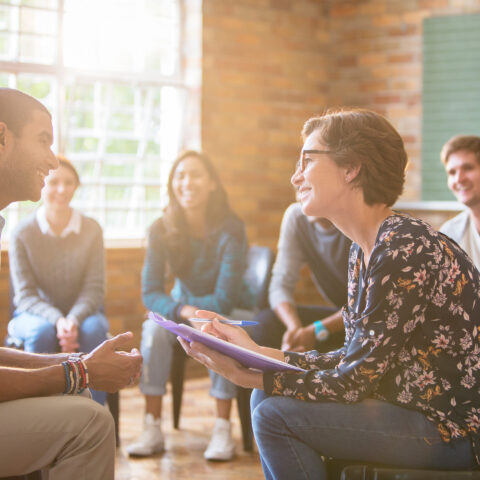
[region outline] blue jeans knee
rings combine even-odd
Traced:
[[[58,344],[56,334],[56,327],[46,319],[40,316],[31,314],[27,312],[15,313],[14,317],[11,321],[9,327],[9,332],[24,342],[24,351],[34,353],[55,353],[58,349]]]

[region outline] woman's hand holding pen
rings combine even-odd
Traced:
[[[258,352],[260,351],[260,346],[253,341],[245,330],[241,327],[225,324],[220,322],[219,319],[225,319],[224,317],[214,312],[203,310],[197,310],[195,314],[197,318],[204,318],[212,321],[202,325],[202,331],[234,344],[253,351]]]
[[[263,375],[242,366],[240,363],[233,359],[207,347],[199,342],[188,342],[179,337],[178,339],[187,354],[191,356],[208,368],[223,376],[236,384],[246,388],[263,388]],[[203,310],[197,310],[194,315],[198,318],[204,318],[211,321],[202,325],[202,331],[215,336],[229,342],[257,352],[260,348],[249,336],[247,332],[241,327],[220,323],[219,319],[225,318],[214,312]]]
[[[177,338],[187,354],[210,369],[234,383],[245,388],[256,388],[263,389],[263,373],[254,371],[244,367],[237,361],[212,349],[209,348],[199,342],[189,342],[178,336]]]

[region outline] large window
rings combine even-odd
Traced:
[[[53,114],[55,134],[54,150],[65,154],[78,168],[83,183],[74,200],[74,205],[100,222],[108,238],[140,238],[144,236],[146,227],[158,216],[166,201],[166,182],[169,169],[177,153],[184,147],[199,148],[199,114],[200,0],[0,0],[0,85],[19,89],[33,95],[45,104]],[[8,229],[36,206],[31,202],[9,206],[6,212]]]

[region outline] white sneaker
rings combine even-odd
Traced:
[[[227,461],[233,458],[235,451],[235,444],[232,437],[231,430],[231,422],[221,418],[217,418],[213,430],[212,436],[208,446],[204,454],[204,458],[208,460],[219,461]]]
[[[155,419],[152,414],[146,414],[144,421],[144,429],[136,441],[128,446],[126,450],[130,456],[138,456],[142,457],[146,456],[150,456],[156,453],[161,453],[164,449],[164,438],[161,429],[161,419],[159,418]]]

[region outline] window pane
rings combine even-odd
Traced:
[[[27,34],[20,35],[20,52],[19,57],[21,61],[28,62],[46,64],[53,64],[56,57],[56,44],[53,38],[43,37]]]
[[[57,12],[53,11],[28,8],[20,8],[20,32],[26,33],[43,34],[54,38],[57,34]]]
[[[138,141],[134,140],[122,139],[112,139],[107,141],[107,147],[106,149],[107,153],[126,153],[133,154],[137,153]]]
[[[53,8],[58,8],[58,0],[20,0],[20,4],[22,5],[34,7],[41,7],[50,8],[55,9]],[[11,1],[11,3],[15,3],[17,2],[12,2],[12,0]]]
[[[106,185],[106,201],[116,203],[121,202],[119,203],[124,203],[129,200],[131,192],[131,188],[126,186],[112,185]]]
[[[152,180],[159,180],[161,176],[161,164],[160,160],[157,158],[153,161],[145,161],[143,167],[143,174],[144,178]]]
[[[112,89],[112,97],[111,99],[113,104],[118,105],[132,105],[134,100],[134,88],[130,86],[122,85],[114,85]]]
[[[94,176],[96,162],[92,161],[85,161],[86,160],[79,162],[80,161],[74,162],[73,162],[79,174],[81,181],[83,180],[87,180]]]
[[[67,150],[71,152],[96,152],[98,145],[98,139],[86,137],[86,138],[79,137],[77,138],[70,138],[67,146]]]
[[[161,201],[162,197],[162,189],[158,186],[146,186],[145,189],[145,200],[149,203],[158,203]]]
[[[0,87],[8,87],[9,85],[9,81],[10,75],[4,73],[0,73]]]
[[[40,100],[46,100],[52,92],[53,89],[52,84],[52,79],[39,76],[26,75],[22,75],[18,77],[17,86],[18,89],[31,95]]]
[[[90,129],[94,127],[94,119],[93,112],[87,111],[77,110],[71,114],[70,118],[71,126],[78,128],[90,128]]]
[[[178,2],[173,0],[152,1],[130,0],[81,0],[65,0],[65,21],[64,63],[69,67],[110,71],[121,71],[159,73],[171,76],[179,70],[180,34],[179,26],[180,18]],[[89,34],[85,35],[87,29]]]
[[[132,163],[128,163],[124,162],[124,163],[113,164],[107,163],[103,165],[102,174],[103,177],[108,177],[110,178],[115,177],[132,179],[134,171],[134,166]]]
[[[180,0],[0,0],[0,86],[17,88],[38,98],[52,113],[55,137],[54,151],[64,153],[75,165],[82,180],[73,200],[73,206],[98,220],[102,226],[106,237],[142,237],[148,225],[159,216],[166,202],[166,184],[170,167],[182,146],[186,95],[187,90],[183,68],[187,63],[179,60],[185,49],[180,49],[180,21],[188,17],[180,16]],[[36,207],[35,203],[13,204],[5,211],[10,221],[6,228],[13,228],[18,219]],[[184,13],[194,4],[196,9],[200,2],[186,2]],[[58,31],[59,15],[63,15],[63,32]],[[189,144],[197,145],[199,140],[189,138]],[[198,22],[202,12],[198,9]],[[57,55],[61,49],[63,58]]]
[[[98,193],[99,193],[98,189],[95,184],[90,185],[83,183],[77,191],[75,197],[75,205],[81,206],[82,210],[96,205],[100,200]]]
[[[11,45],[11,35],[7,33],[0,32],[0,59],[5,60],[6,60],[12,57],[11,50],[12,46]]]
[[[113,113],[109,120],[108,128],[112,130],[123,131],[130,131],[134,129],[134,118],[132,114],[125,113],[121,113],[117,112],[118,113]]]
[[[75,101],[86,102],[94,100],[94,83],[80,84],[75,82],[73,85],[68,85],[66,89],[66,99],[69,101]]]

